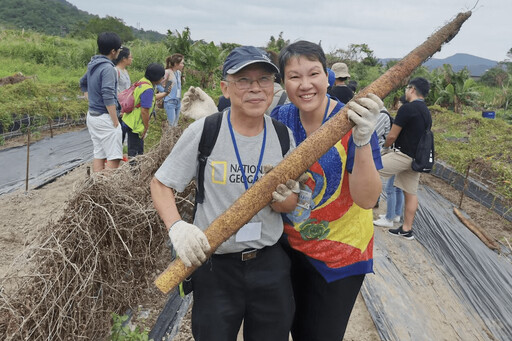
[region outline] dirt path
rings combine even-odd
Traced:
[[[61,214],[65,213],[65,202],[72,192],[75,184],[86,176],[87,165],[83,165],[64,176],[38,190],[32,190],[26,194],[21,190],[0,196],[0,204],[2,208],[0,216],[0,277],[4,276],[10,267],[16,264],[16,258],[21,255],[25,247],[33,241],[39,229],[53,219],[57,219]],[[462,208],[483,228],[497,240],[512,240],[512,224],[504,220],[494,213],[470,199],[465,198]],[[360,294],[347,329],[345,340],[356,340],[369,341],[380,340],[377,330]],[[415,283],[426,281],[432,284],[433,289],[420,298],[421,304],[428,304],[428,300],[441,299],[447,299],[443,294],[444,279],[440,280],[428,275],[429,263],[422,261],[417,269],[402,264],[402,270],[410,282]],[[422,175],[422,182],[433,188],[443,196],[453,202],[458,202],[460,194],[451,187],[440,180],[429,175]],[[425,313],[439,315],[434,325],[428,327],[434,329],[445,330],[447,335],[458,336],[471,335],[469,331],[458,331],[447,325],[442,320],[454,317],[450,309],[458,309],[452,306],[442,314],[438,311],[426,311]],[[192,339],[189,331],[189,319],[185,318],[181,333],[174,339],[180,341]],[[376,238],[382,238],[382,231],[376,226]],[[376,246],[376,257],[382,251]],[[386,239],[385,243],[396,243],[396,241]],[[383,212],[383,205],[375,214]],[[392,245],[388,245],[389,249],[396,249]],[[376,272],[380,270],[376,263]],[[403,252],[398,249],[394,253]],[[152,309],[150,305],[144,308]]]

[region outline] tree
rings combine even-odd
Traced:
[[[368,45],[363,43],[364,44],[350,44],[347,49],[339,49],[334,52],[334,55],[338,56],[342,60],[348,60],[357,62],[361,62],[363,65],[370,66],[376,66],[378,63],[378,59],[374,56],[374,52],[370,49]]]
[[[167,37],[164,42],[168,49],[171,54],[178,53],[182,54],[186,58],[188,58],[190,54],[190,50],[193,43],[191,39],[190,27],[185,27],[181,34],[176,29],[175,34],[170,30],[167,31]]]
[[[279,53],[282,49],[290,44],[290,41],[283,38],[283,32],[281,31],[277,39],[273,36],[271,36],[269,41],[267,44],[266,49],[269,50]]]
[[[131,28],[125,25],[123,20],[121,19],[109,16],[104,17],[106,18],[101,18],[95,17],[85,23],[83,22],[79,22],[72,31],[71,35],[75,37],[82,37],[87,38],[92,36],[95,37],[102,32],[114,32],[119,35],[123,43],[134,40],[135,37]]]
[[[454,72],[450,64],[444,64],[442,73],[439,75],[443,78],[437,80],[435,84],[438,88],[437,88],[439,96],[434,103],[444,106],[448,106],[452,107],[455,113],[462,113],[462,105],[473,105],[479,94],[476,90],[476,82],[469,77],[469,72],[467,68],[465,68],[457,72]]]
[[[190,58],[192,65],[200,74],[200,85],[203,89],[213,87],[214,83],[214,74],[219,70],[219,66],[222,65],[227,49],[221,52],[217,46],[212,42],[207,44],[199,41],[192,45],[190,51]]]
[[[499,65],[495,67],[488,70],[481,76],[480,81],[481,82],[486,85],[491,86],[496,86],[503,87],[506,81],[507,82],[510,77],[508,73],[501,67]]]

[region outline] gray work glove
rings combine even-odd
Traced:
[[[182,261],[186,267],[191,267],[192,265],[199,266],[207,259],[206,253],[210,251],[210,246],[206,236],[203,231],[196,226],[185,222],[186,221],[180,220],[172,225],[169,231],[169,236],[172,244],[178,256]]]
[[[276,189],[272,194],[273,202],[282,202],[286,200],[292,193],[296,193],[296,194],[300,193],[300,184],[307,180],[307,174],[303,174],[296,180],[291,179],[287,180],[285,184],[279,184]],[[273,165],[266,164],[262,168],[262,176],[269,172],[273,169]]]
[[[355,125],[352,130],[352,135],[354,142],[357,147],[361,147],[369,143],[372,135],[375,129],[375,125],[381,109],[383,107],[383,103],[379,97],[373,94],[368,94],[367,97],[358,99],[355,101],[350,101],[348,104],[349,107],[348,114],[349,119],[353,121]]]

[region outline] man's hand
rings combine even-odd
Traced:
[[[362,147],[370,142],[380,110],[383,105],[382,101],[375,94],[368,94],[366,98],[361,98],[356,101],[349,102],[348,118],[355,123],[352,133],[352,135],[355,145],[358,147]]]
[[[191,267],[192,265],[199,266],[207,259],[206,253],[210,251],[210,246],[206,236],[197,226],[187,223],[184,221],[180,220],[172,225],[169,231],[169,235],[171,242],[175,249],[178,256],[182,261],[186,267]]]

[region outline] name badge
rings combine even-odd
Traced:
[[[309,191],[305,190],[301,190],[298,197],[298,201],[297,206],[303,208],[303,209],[308,210],[310,209],[310,201],[312,197],[312,193]]]
[[[236,242],[244,242],[258,240],[261,238],[262,223],[260,222],[250,222],[252,223],[248,223],[241,228],[236,234],[235,239]]]

